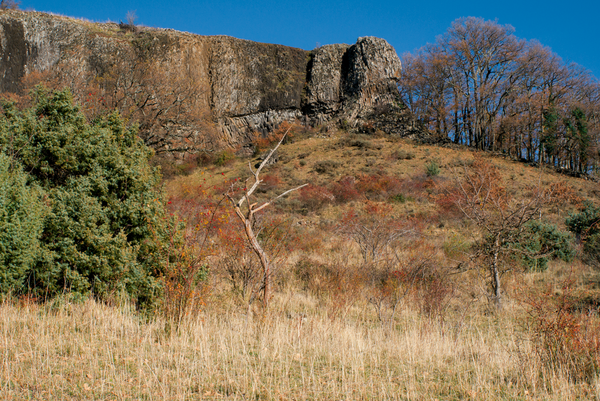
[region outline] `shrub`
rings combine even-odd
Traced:
[[[390,196],[389,201],[395,203],[400,203],[413,202],[414,200],[415,199],[410,196],[406,196],[401,193],[399,194],[397,194]]]
[[[600,265],[600,208],[595,206],[587,201],[580,213],[570,215],[565,222],[570,231],[574,232],[583,243],[584,256],[584,260],[591,264]]]
[[[367,202],[358,210],[350,210],[343,215],[335,230],[344,237],[353,241],[359,246],[363,260],[365,264],[378,262],[387,258],[401,238],[409,237],[416,233],[416,228],[414,222],[406,219],[394,216],[391,205],[383,203],[371,202]]]
[[[262,181],[257,191],[258,192],[266,193],[275,189],[282,183],[282,181],[279,175],[275,174],[266,174],[262,177],[261,181]]]
[[[233,152],[229,150],[223,150],[215,155],[214,162],[215,165],[220,166],[224,166],[230,164],[235,158],[235,156]]]
[[[295,264],[294,272],[296,276],[303,285],[305,290],[309,291],[323,301],[327,301],[328,316],[333,319],[344,317],[352,306],[358,301],[367,282],[367,271],[361,266],[351,263],[348,259],[349,251],[346,247],[342,249],[334,249],[326,262],[320,262],[308,259],[302,259]]]
[[[391,153],[391,158],[395,160],[410,160],[414,158],[416,158],[415,157],[414,153],[405,151],[406,150],[399,149]]]
[[[340,166],[340,162],[332,160],[323,160],[315,163],[313,169],[314,167],[314,171],[320,174],[334,174],[336,169]]]
[[[40,248],[40,236],[42,232],[44,219],[47,214],[48,208],[43,200],[44,192],[36,185],[27,185],[28,176],[16,161],[4,154],[0,153],[0,293],[17,292],[26,285],[27,274],[30,270],[39,256]]]
[[[106,297],[115,292],[124,290],[141,304],[149,305],[161,291],[157,278],[162,264],[152,252],[156,248],[155,237],[164,238],[163,205],[161,194],[157,189],[160,178],[156,170],[150,167],[149,160],[152,153],[137,137],[135,128],[126,128],[119,115],[115,113],[88,123],[73,101],[69,90],[53,92],[38,88],[35,94],[35,105],[29,109],[20,112],[13,105],[5,104],[0,119],[0,150],[20,163],[29,174],[32,185],[39,185],[46,193],[45,203],[51,208],[45,219],[40,240],[40,253],[21,276],[24,287],[12,290],[50,296],[66,291],[84,294],[91,292],[99,297]]]
[[[336,182],[331,185],[331,193],[335,198],[336,202],[343,203],[358,199],[361,196],[356,187],[356,181],[355,177],[351,176],[347,176]]]
[[[533,220],[528,223],[515,248],[523,250],[525,252],[520,258],[528,270],[542,271],[546,270],[549,258],[556,259],[560,259],[567,262],[572,261],[575,256],[575,251],[572,245],[572,238],[568,233],[562,232],[554,225],[542,223],[541,221]]]
[[[271,150],[281,139],[285,135],[286,135],[284,143],[288,143],[294,140],[298,131],[305,135],[307,130],[297,123],[295,122],[292,123],[284,121],[272,132],[264,134],[260,132],[256,131],[252,134],[253,140],[252,142],[255,148],[255,155],[258,155],[263,152]]]
[[[444,242],[442,247],[446,257],[457,260],[465,260],[471,249],[472,244],[463,236],[460,234],[453,234]]]
[[[431,177],[439,175],[440,171],[440,167],[437,161],[433,160],[426,165],[426,176]]]
[[[594,206],[591,202],[587,202],[579,213],[570,215],[565,222],[569,230],[579,235],[592,235],[600,232],[600,208]]]
[[[591,383],[597,379],[598,372],[600,372],[600,322],[597,315],[585,314],[574,311],[578,298],[572,289],[572,282],[566,280],[559,294],[550,288],[540,294],[530,295],[526,302],[530,307],[528,322],[533,331],[534,348],[537,352],[544,367],[549,370],[552,376],[557,371],[566,373],[572,381],[584,381]]]
[[[596,265],[596,266],[600,265],[600,233],[596,233],[596,234],[589,236],[586,240],[583,247],[584,255],[584,259],[587,263]]]
[[[356,187],[360,194],[363,194],[369,198],[374,200],[379,199],[385,199],[400,194],[402,189],[402,182],[395,177],[383,174],[373,174],[371,175],[364,175],[360,177]]]
[[[309,185],[299,190],[299,197],[302,203],[307,206],[311,210],[317,210],[323,207],[326,204],[335,202],[335,197],[326,187],[315,185],[309,184]]]

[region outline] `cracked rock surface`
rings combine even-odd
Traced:
[[[128,56],[134,41],[149,43],[163,67],[175,72],[189,75],[206,88],[203,100],[214,116],[222,141],[232,147],[247,144],[255,130],[266,134],[284,121],[300,120],[311,125],[326,124],[344,120],[354,127],[363,119],[381,115],[382,110],[398,110],[401,105],[397,88],[397,81],[401,71],[401,62],[392,46],[383,39],[372,37],[362,37],[353,45],[340,44],[326,45],[310,51],[279,45],[259,43],[225,36],[202,36],[165,29],[144,29],[139,33],[123,33],[117,24],[109,23],[102,24],[35,12],[1,11],[0,16],[0,91],[14,91],[25,73],[70,65],[77,72],[100,75],[107,72],[115,58]],[[403,132],[396,117],[386,119],[394,121],[394,127],[384,124],[383,130],[391,134]],[[202,143],[202,132],[196,135]]]

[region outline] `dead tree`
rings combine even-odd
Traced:
[[[289,132],[289,128],[284,134],[279,142],[269,153],[260,164],[255,172],[252,167],[250,162],[249,167],[252,176],[246,180],[243,196],[237,201],[232,198],[230,194],[233,188],[226,194],[239,218],[244,226],[245,234],[250,245],[258,257],[262,268],[263,278],[262,290],[263,294],[263,305],[267,309],[271,293],[271,280],[272,268],[270,258],[264,250],[261,245],[254,230],[255,214],[270,205],[277,200],[292,192],[302,188],[309,184],[304,184],[288,190],[259,206],[251,201],[251,197],[262,182],[260,178],[260,174],[262,170],[282,143]],[[243,208],[245,203],[246,207],[244,211]]]

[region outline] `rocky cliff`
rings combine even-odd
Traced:
[[[107,74],[119,61],[141,51],[147,56],[158,60],[162,69],[176,75],[185,76],[204,87],[199,104],[211,111],[221,140],[232,146],[247,143],[252,132],[268,132],[283,121],[300,120],[310,125],[329,124],[341,121],[350,126],[360,125],[365,118],[374,118],[385,113],[387,117],[380,121],[395,121],[377,126],[391,134],[404,134],[407,126],[396,121],[408,118],[400,105],[396,83],[401,71],[401,63],[395,51],[385,40],[372,37],[359,38],[354,45],[328,45],[309,51],[278,45],[260,43],[223,36],[209,37],[162,29],[146,29],[136,32],[123,31],[122,26],[112,23],[101,24],[34,12],[5,11],[0,13],[0,91],[15,91],[24,74],[51,69],[68,70],[68,75],[91,74],[101,77]],[[207,145],[201,131],[194,134],[196,144]]]

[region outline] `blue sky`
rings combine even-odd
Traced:
[[[359,36],[377,36],[385,39],[394,46],[399,55],[435,41],[436,36],[443,34],[454,19],[470,16],[480,17],[513,26],[517,37],[537,40],[550,48],[565,60],[575,62],[590,70],[596,77],[600,77],[600,1],[581,0],[577,1],[530,1],[526,0],[486,1],[366,1],[348,0],[344,1],[310,0],[292,2],[265,0],[162,1],[156,0],[61,0],[22,0],[21,7],[76,17],[81,17],[100,22],[125,20],[128,11],[136,11],[138,24],[154,27],[169,28],[205,35],[227,35],[261,42],[276,43],[310,50],[319,45],[335,43],[354,43]]]

